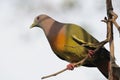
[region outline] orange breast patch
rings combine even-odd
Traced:
[[[54,42],[53,41],[54,45],[54,48],[58,51],[60,51],[64,49],[65,41],[65,34],[64,30],[61,30],[57,36]]]

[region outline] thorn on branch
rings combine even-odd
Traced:
[[[104,20],[101,20],[101,21],[106,23],[107,25],[108,21],[107,17],[104,17]]]

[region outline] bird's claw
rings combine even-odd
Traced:
[[[75,64],[71,63],[67,65],[67,69],[70,70],[74,70],[75,66]]]
[[[94,50],[88,50],[88,55],[91,59],[92,58],[95,52]]]

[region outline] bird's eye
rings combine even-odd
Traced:
[[[39,16],[38,15],[37,20],[39,20]]]

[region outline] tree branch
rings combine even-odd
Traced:
[[[110,53],[111,58],[110,56],[109,71],[108,69],[109,73],[109,80],[114,80],[114,78],[112,74],[113,73],[112,66],[112,62],[114,62],[114,48],[113,35],[113,23],[109,21],[107,23],[107,38],[109,39]],[[106,0],[106,6],[107,12],[108,20],[112,19],[112,16],[110,12],[113,11],[112,1],[110,0]]]
[[[114,43],[113,28],[113,23],[115,25],[119,32],[120,32],[120,27],[117,23],[116,20],[118,16],[117,17],[117,13],[116,15],[113,11],[112,1],[110,0],[106,0],[106,4],[107,14],[108,20],[107,21],[103,20],[105,21],[103,22],[107,22],[107,37],[109,41],[110,53],[110,57],[109,68],[108,72],[109,70],[109,80],[120,80],[120,76],[119,73],[120,75],[120,70],[119,66],[115,63],[114,48]]]

